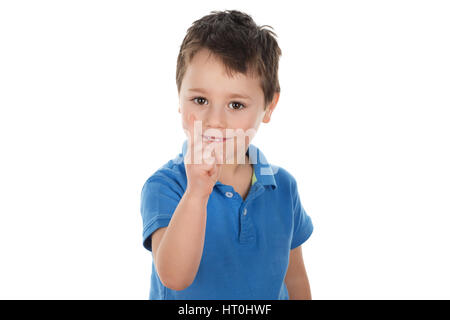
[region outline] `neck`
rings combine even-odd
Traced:
[[[237,176],[243,172],[243,169],[245,169],[251,164],[247,155],[245,155],[245,162],[244,164],[240,163],[235,163],[237,162],[236,160],[234,164],[222,164],[221,172],[219,178],[220,181],[226,181],[233,180],[233,178]]]

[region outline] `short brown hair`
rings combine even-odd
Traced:
[[[260,77],[260,82],[264,95],[264,111],[272,101],[275,93],[280,91],[278,76],[278,70],[279,58],[282,53],[275,38],[277,35],[272,31],[263,27],[273,28],[267,25],[259,26],[253,20],[250,15],[234,10],[226,10],[224,11],[214,11],[198,20],[194,21],[187,31],[186,35],[181,45],[177,61],[176,76],[177,89],[179,95],[181,86],[188,64],[200,49],[205,48],[222,61],[228,75],[231,76],[236,72],[252,76],[256,75]]]

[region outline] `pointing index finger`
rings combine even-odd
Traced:
[[[195,163],[201,163],[202,155],[202,149],[203,149],[201,133],[202,129],[202,120],[197,120],[194,114],[190,114],[188,117],[188,121],[189,145],[190,153],[194,158],[192,161]]]

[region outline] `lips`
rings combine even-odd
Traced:
[[[223,142],[230,139],[232,138],[226,138],[211,136],[202,135],[203,139],[209,142]]]

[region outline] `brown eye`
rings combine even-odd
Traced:
[[[198,100],[202,100],[200,101],[207,100],[205,98],[201,97],[196,97],[191,100],[192,101],[196,102],[194,101]],[[205,104],[201,102],[197,104],[204,105],[202,104]]]
[[[231,109],[236,110],[240,110],[246,108],[244,107],[246,106],[241,103],[237,102],[233,102],[229,104],[232,105]]]

